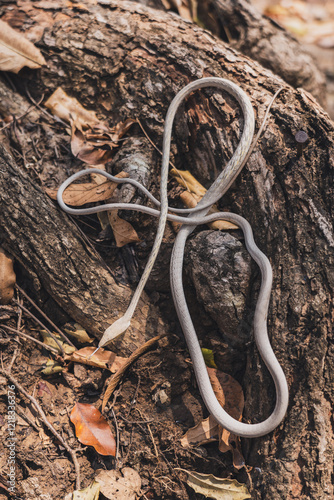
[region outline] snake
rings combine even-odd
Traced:
[[[106,329],[98,345],[98,349],[104,346],[127,330],[155,261],[160,248],[167,220],[181,223],[173,248],[170,266],[171,289],[175,307],[191,357],[199,391],[206,407],[218,423],[233,434],[246,438],[256,438],[272,432],[283,420],[288,407],[289,395],[287,380],[271,346],[267,329],[267,317],[270,300],[273,276],[270,261],[255,243],[251,225],[242,216],[229,212],[208,213],[210,209],[227,191],[241,171],[251,152],[255,126],[254,111],[248,95],[235,83],[227,79],[216,77],[207,77],[193,81],[180,90],[173,99],[166,114],[163,137],[160,191],[160,201],[155,198],[142,184],[131,178],[118,178],[101,169],[89,168],[76,173],[63,182],[58,191],[57,198],[60,207],[66,212],[73,215],[82,215],[93,214],[112,209],[139,211],[159,218],[157,230],[152,249],[140,280],[124,315]],[[187,239],[197,226],[221,219],[234,223],[242,230],[247,250],[261,270],[261,284],[255,309],[253,323],[254,338],[259,352],[274,382],[276,394],[275,406],[271,414],[263,422],[247,423],[235,419],[226,412],[217,399],[212,387],[196,332],[188,309],[183,287],[182,274],[185,246]],[[175,115],[181,103],[190,93],[206,87],[213,87],[225,91],[237,101],[243,114],[243,127],[240,140],[234,154],[195,208],[190,209],[171,208],[168,204],[167,188],[172,131]],[[118,184],[129,183],[142,192],[157,208],[133,203],[109,203],[87,208],[72,208],[63,201],[63,193],[69,184],[90,173],[99,174]]]

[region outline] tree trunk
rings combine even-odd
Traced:
[[[63,11],[67,18],[47,29],[40,44],[48,63],[35,82],[30,72],[26,74],[27,85],[36,98],[43,92],[50,93],[59,86],[79,99],[82,104],[115,123],[126,118],[138,117],[155,144],[160,147],[166,109],[177,91],[192,80],[207,76],[219,76],[236,82],[247,92],[253,104],[258,129],[272,95],[280,86],[284,87],[272,107],[264,134],[239,177],[220,204],[222,210],[230,210],[247,218],[253,228],[256,242],[269,258],[273,266],[274,282],[268,321],[273,348],[287,376],[290,389],[290,409],[281,426],[272,435],[242,442],[247,464],[251,466],[252,498],[277,500],[298,498],[319,500],[333,498],[332,472],[333,436],[331,409],[333,404],[334,366],[332,345],[334,236],[332,227],[333,209],[333,124],[321,107],[302,89],[295,90],[268,70],[253,62],[207,32],[174,16],[131,3],[109,0],[75,16],[68,10]],[[66,216],[55,207],[22,169],[18,169],[2,149],[0,177],[3,190],[0,196],[0,221],[3,244],[24,266],[28,267],[54,299],[73,317],[97,334],[119,312],[124,311],[130,292],[109,275],[92,252],[83,244],[80,235]],[[228,95],[208,89],[190,97],[179,114],[174,129],[173,160],[180,169],[190,169],[198,180],[208,187],[236,148],[242,122],[240,110]],[[243,386],[246,398],[245,421],[260,421],[270,413],[274,400],[274,391],[269,375],[260,361],[247,328],[256,299],[258,273],[253,266],[244,307],[243,347],[238,346],[238,339],[221,333],[224,342],[247,358],[239,374],[243,375]],[[194,255],[194,244],[190,243],[187,250],[187,274],[203,305],[209,308],[192,268],[199,256]],[[300,129],[308,132],[309,140],[303,152],[299,152],[294,136]],[[153,164],[153,191],[158,184],[159,165]],[[211,259],[210,250],[201,245],[201,260]],[[147,325],[147,315],[138,313],[137,320]],[[45,126],[39,140],[47,140],[48,131]],[[148,242],[152,239],[151,228],[146,227]],[[218,304],[212,317],[221,314]],[[198,329],[204,338],[206,327]],[[142,221],[136,214],[132,220]]]

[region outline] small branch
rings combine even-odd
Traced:
[[[14,328],[10,327],[6,325],[1,325],[1,328],[3,328],[18,335],[33,341],[38,344],[42,346],[44,348],[57,355],[59,354],[58,350],[50,346],[49,346],[42,342],[29,335],[22,332]]]
[[[116,433],[116,445],[115,464],[115,470],[118,470],[119,451],[119,429],[118,424],[115,413],[113,407],[111,410],[113,418],[115,423]]]
[[[67,451],[70,455],[72,459],[75,468],[76,476],[76,489],[79,490],[80,488],[80,467],[74,450],[72,450],[68,444],[47,419],[46,415],[35,398],[31,396],[17,380],[10,374],[4,369],[0,368],[0,373],[2,374],[15,385],[20,392],[33,404],[40,416],[40,417],[46,426]]]
[[[27,294],[23,289],[16,284],[16,287],[33,306],[49,323],[63,338],[66,342],[74,347],[76,346],[71,342],[71,341],[62,331],[59,327],[52,322],[52,321],[38,306]]]
[[[114,374],[110,381],[103,398],[102,407],[102,412],[103,412],[108,401],[110,397],[120,381],[123,376],[125,372],[129,367],[135,361],[143,354],[148,350],[157,342],[164,337],[169,334],[161,334],[149,340],[135,351],[131,355],[121,368]]]
[[[60,350],[63,355],[66,353],[60,343],[54,335],[38,318],[31,312],[17,301],[15,299],[14,301],[19,308],[20,308],[28,315],[37,323],[44,329],[46,330],[58,346]]]

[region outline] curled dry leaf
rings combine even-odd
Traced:
[[[95,182],[76,184],[72,184],[63,192],[63,199],[66,204],[73,206],[81,206],[88,203],[92,203],[107,200],[112,196],[118,185],[117,183],[108,180],[100,184]],[[58,190],[56,190],[45,188],[46,193],[53,199],[56,200]],[[114,177],[125,178],[129,177],[129,174],[125,172],[121,172]]]
[[[85,347],[70,354],[65,356],[65,361],[71,361],[104,369],[107,369],[113,373],[114,373],[118,370],[126,363],[128,358],[121,357],[110,351],[101,348],[89,359],[88,359],[96,349],[95,347]]]
[[[112,228],[113,232],[116,242],[117,247],[121,247],[129,243],[139,242],[140,240],[137,233],[130,223],[125,220],[120,218],[117,210],[111,210],[107,212],[110,225]]]
[[[195,179],[189,171],[184,171],[176,170],[174,167],[170,172],[172,176],[176,179],[179,184],[188,190],[181,193],[180,197],[185,206],[189,208],[194,208],[203,197],[207,190]],[[209,225],[210,228],[216,230],[225,230],[238,229],[238,226],[230,222],[222,220],[218,220],[211,223]],[[212,207],[208,213],[209,214],[218,213],[219,211],[216,207]]]
[[[129,467],[124,467],[121,471],[111,470],[103,470],[97,475],[95,479],[100,485],[100,491],[107,499],[114,500],[136,500],[140,494],[141,486],[141,479],[137,471]]]
[[[112,158],[113,153],[113,149],[117,147],[120,139],[129,129],[136,120],[128,119],[124,122],[120,122],[113,128],[109,128],[101,122],[85,131],[85,132],[78,126],[76,122],[72,122],[72,128],[71,147],[73,155],[91,166],[104,164]]]
[[[14,272],[13,265],[13,259],[0,247],[0,304],[3,305],[8,304],[12,300],[14,293],[14,288],[16,281],[16,276]]]
[[[58,345],[55,341],[50,335],[48,331],[44,330],[40,330],[40,332],[43,338],[43,342],[47,345],[56,349],[60,352],[59,346]],[[76,348],[66,343],[61,336],[57,332],[53,332],[54,337],[58,340],[59,344],[63,347],[65,354],[69,354],[75,351],[77,349]]]
[[[237,481],[224,478],[218,478],[210,474],[203,474],[191,471],[191,472],[183,470],[188,474],[187,484],[197,493],[200,493],[206,497],[218,500],[243,500],[251,498],[251,496],[245,484],[242,484]]]
[[[39,49],[36,48],[30,41],[25,38],[25,36],[13,29],[4,21],[0,20],[0,71],[9,71],[17,73],[25,66],[33,69],[37,69],[46,64],[46,62]]]
[[[82,106],[76,98],[68,96],[60,86],[49,98],[45,103],[45,106],[56,116],[69,123],[76,122],[77,127],[84,128],[93,127],[99,123],[98,119],[95,112],[87,110]]]
[[[45,104],[52,112],[55,115],[71,124],[71,147],[73,155],[91,166],[104,164],[112,158],[112,152],[114,148],[118,146],[118,142],[122,136],[126,133],[136,120],[128,119],[124,122],[119,122],[115,127],[111,128],[97,118],[95,112],[87,110],[81,105],[77,99],[69,96],[59,87],[50,97]]]
[[[92,343],[93,339],[89,337],[86,331],[80,324],[74,322],[73,327],[71,323],[67,325],[69,327],[65,328],[64,327],[65,334],[66,333],[77,340],[78,342],[83,343]]]
[[[213,441],[217,441],[219,434],[219,424],[211,414],[209,417],[205,419],[200,422],[195,426],[189,429],[184,436],[180,440],[181,444],[184,448],[191,446],[198,446],[209,443]]]
[[[80,442],[85,445],[93,446],[98,453],[105,456],[115,456],[116,450],[116,443],[108,423],[99,410],[90,404],[76,403],[70,415],[71,422],[75,425],[76,435]]]

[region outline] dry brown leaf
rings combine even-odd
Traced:
[[[219,432],[219,425],[212,415],[208,417],[195,426],[189,429],[186,433],[181,439],[181,445],[184,447],[194,446],[198,446],[218,440]]]
[[[14,288],[16,281],[16,276],[14,272],[13,265],[13,259],[0,247],[0,304],[4,305],[9,303],[12,299],[14,294]]]
[[[241,420],[244,406],[244,397],[242,388],[238,382],[231,376],[217,369],[207,367],[207,369],[212,386],[218,401],[227,413],[236,420]],[[242,455],[239,437],[231,433],[226,429],[219,425],[219,451],[224,452],[231,451],[233,455],[233,462],[236,468],[242,467],[245,463]]]
[[[77,127],[85,129],[89,127],[93,127],[100,123],[95,113],[95,112],[87,110],[81,105],[77,99],[69,96],[59,87],[49,98],[45,103],[45,106],[56,116],[69,123],[75,122]]]
[[[129,467],[125,467],[120,470],[122,471],[110,470],[103,470],[94,478],[100,485],[100,490],[104,497],[111,500],[135,500],[140,497],[141,483],[141,479],[137,471]]]
[[[128,119],[124,122],[120,122],[112,129],[107,128],[102,122],[90,127],[85,133],[79,125],[74,120],[72,123],[71,149],[74,156],[91,165],[98,165],[107,163],[112,158],[113,150],[118,144],[119,139],[126,133],[135,121],[131,119]]]
[[[202,198],[198,196],[187,191],[184,191],[180,196],[183,203],[189,208],[194,208],[200,200]],[[223,220],[218,220],[208,224],[211,229],[216,230],[223,230],[240,229],[236,225],[230,222]],[[217,208],[214,207],[209,210],[208,214],[218,213],[219,212]]]
[[[88,141],[84,132],[74,126],[72,127],[71,146],[72,154],[77,158],[84,162],[93,166],[100,164],[104,164],[111,160],[112,156],[112,149],[117,145],[109,140],[101,141],[101,143],[91,142]]]
[[[34,69],[40,68],[42,66],[47,64],[39,49],[36,48],[30,41],[25,38],[25,36],[13,29],[4,21],[0,20],[0,71],[9,71],[17,73],[25,66]]]
[[[63,199],[66,204],[73,206],[80,206],[89,203],[102,201],[110,199],[118,185],[117,183],[108,180],[100,184],[95,182],[76,184],[71,184],[64,192]],[[53,199],[56,200],[58,190],[45,188],[46,193]],[[122,178],[126,178],[130,175],[125,172],[121,172],[114,177]]]
[[[197,196],[203,197],[207,191],[196,179],[189,171],[179,170],[172,168],[170,171],[170,173],[177,181],[180,185],[187,189],[194,194],[199,195]]]
[[[185,447],[190,446],[197,446],[219,440],[219,450],[223,453],[231,450],[233,457],[233,463],[236,468],[244,467],[245,463],[242,453],[239,438],[225,429],[210,415],[209,417],[187,431],[185,435],[181,438],[181,445]],[[216,369],[207,367],[208,372],[212,387],[219,402],[226,412],[231,416],[237,420],[241,420],[244,403],[244,398],[242,389],[238,382],[229,375]]]
[[[127,358],[121,357],[110,351],[100,348],[89,360],[88,357],[97,349],[94,347],[86,347],[76,351],[70,355],[67,355],[63,358],[67,361],[71,361],[110,370],[113,374],[117,371],[127,362]]]
[[[170,172],[172,176],[176,179],[179,184],[188,190],[182,193],[181,193],[180,197],[184,204],[189,208],[194,208],[197,204],[200,201],[207,191],[195,178],[189,171],[183,171],[173,168]],[[239,229],[236,225],[227,221],[222,220],[218,220],[211,223],[209,225],[210,228],[216,230],[224,230]],[[209,214],[218,213],[219,211],[215,206],[210,209]]]
[[[109,210],[108,213],[109,222],[110,222],[116,242],[117,247],[121,247],[129,243],[139,242],[140,240],[137,233],[134,229],[131,224],[118,216],[118,210]]]
[[[211,474],[204,474],[193,471],[188,471],[181,469],[188,474],[187,484],[197,493],[216,500],[241,500],[250,499],[251,496],[245,484],[242,484],[233,479],[221,478],[216,477]]]
[[[75,425],[76,435],[80,442],[85,445],[93,446],[98,453],[105,456],[115,456],[116,450],[116,443],[108,423],[97,408],[90,404],[76,403],[70,415],[71,422]]]
[[[46,102],[45,106],[50,109],[53,114],[66,121],[71,125],[71,149],[74,156],[88,164],[93,166],[102,165],[109,161],[112,157],[112,152],[114,148],[118,146],[118,141],[129,129],[136,120],[128,119],[124,122],[119,122],[115,127],[110,128],[96,117],[95,112],[87,110],[81,105],[77,99],[69,96],[59,87],[50,97]]]

